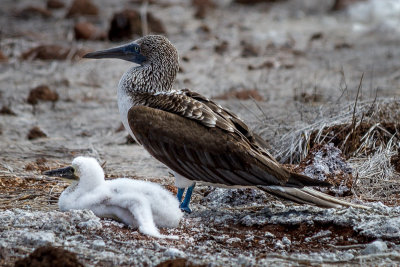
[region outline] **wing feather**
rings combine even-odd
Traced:
[[[270,167],[268,160],[260,153],[253,149],[249,143],[243,140],[243,136],[232,133],[228,133],[222,129],[214,127],[206,127],[200,123],[170,112],[143,106],[131,107],[128,116],[129,124],[135,136],[153,156],[178,173],[191,180],[230,185],[242,185],[246,186],[261,185],[285,185],[290,175],[286,169],[276,166],[274,161]]]

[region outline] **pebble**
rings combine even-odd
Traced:
[[[383,252],[387,250],[388,248],[386,243],[382,241],[377,240],[367,245],[364,250],[361,251],[361,254],[365,255],[382,253]]]

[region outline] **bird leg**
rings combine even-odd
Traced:
[[[184,191],[185,191],[185,188],[178,188],[177,197],[177,198],[179,202],[180,203],[181,203]]]
[[[195,183],[187,189],[186,194],[184,199],[180,205],[180,208],[181,210],[190,214],[192,212],[190,208],[189,209],[189,205],[193,191],[194,187],[195,187]],[[178,192],[177,195],[179,202],[182,198],[182,196],[184,189],[185,188],[178,188]]]

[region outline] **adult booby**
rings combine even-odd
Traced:
[[[58,203],[61,211],[67,211],[73,209],[89,209],[93,211],[95,215],[105,218],[111,218],[131,226],[138,227],[139,232],[148,235],[160,238],[176,238],[178,237],[161,235],[156,226],[165,227],[177,227],[182,216],[177,199],[169,192],[157,184],[150,182],[121,178],[105,181],[103,169],[94,158],[80,157],[75,158],[72,162],[72,166],[45,172],[45,175],[71,179],[75,182],[62,192]]]
[[[277,162],[267,150],[265,142],[246,125],[237,115],[205,97],[188,89],[178,90],[172,89],[179,67],[178,54],[176,48],[166,37],[157,35],[148,35],[128,44],[118,47],[86,54],[84,58],[100,59],[105,58],[117,58],[139,64],[130,68],[122,77],[118,86],[118,105],[123,124],[132,137],[139,143],[153,156],[175,172],[178,199],[181,201],[185,188],[189,186],[184,201],[180,204],[181,209],[190,212],[189,203],[196,181],[219,186],[246,186],[257,187],[271,194],[300,203],[307,203],[325,207],[337,207],[341,205],[352,205],[304,186],[330,186],[326,182],[315,180],[303,175],[293,173]]]

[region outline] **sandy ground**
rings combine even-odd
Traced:
[[[163,22],[169,38],[180,52],[181,69],[176,82],[176,88],[189,88],[210,97],[237,113],[253,128],[270,128],[269,119],[273,119],[273,125],[292,125],[300,121],[309,122],[317,118],[316,110],[326,105],[341,104],[354,101],[361,75],[364,75],[360,100],[382,98],[398,100],[400,95],[400,33],[396,27],[392,27],[392,17],[382,18],[375,14],[361,17],[345,11],[329,12],[333,1],[279,1],[273,4],[245,5],[233,4],[229,1],[218,1],[217,6],[207,11],[205,19],[194,19],[194,8],[189,2],[172,0],[148,5],[148,10]],[[116,87],[120,77],[131,64],[115,60],[21,60],[22,53],[41,44],[56,44],[76,49],[94,50],[119,45],[108,41],[78,41],[74,39],[73,24],[79,21],[90,21],[103,30],[107,30],[113,13],[126,8],[141,8],[132,1],[95,1],[100,8],[100,16],[64,18],[71,1],[65,1],[67,7],[53,11],[49,18],[38,17],[22,18],[15,15],[32,2],[4,0],[0,12],[1,33],[0,50],[9,60],[0,64],[0,102],[3,107],[9,107],[15,115],[0,114],[0,197],[3,216],[25,216],[28,211],[37,219],[51,211],[50,218],[64,216],[57,212],[56,199],[66,184],[43,177],[40,171],[68,164],[76,155],[90,155],[105,163],[107,177],[123,176],[154,181],[166,185],[173,185],[168,169],[154,159],[140,146],[126,143],[126,131],[118,131],[120,123],[116,100]],[[80,252],[78,242],[68,245],[68,234],[58,236],[61,231],[48,227],[57,237],[43,243],[66,247],[77,253],[80,260],[89,265],[127,265],[134,264],[154,265],[169,258],[184,257],[197,264],[260,265],[267,264],[286,265],[318,264],[396,264],[399,260],[399,236],[366,234],[351,220],[352,216],[361,222],[366,221],[362,211],[329,211],[309,207],[305,208],[281,202],[251,190],[229,193],[199,186],[194,195],[192,214],[186,216],[179,228],[169,232],[183,236],[181,241],[160,241],[141,236],[132,230],[102,220],[97,228],[82,231],[76,221],[65,222],[77,231],[69,233],[72,239],[86,236],[87,251]],[[42,242],[25,243],[26,239],[7,239],[6,229],[8,224],[3,223],[0,248],[8,252],[0,256],[0,264],[11,265],[18,258],[25,256]],[[59,94],[57,103],[41,102],[33,107],[27,100],[30,90],[43,83]],[[221,97],[229,91],[258,90],[261,101],[247,100]],[[389,248],[361,255],[366,245],[376,239],[383,239]],[[396,222],[399,212],[396,208],[377,207],[376,215],[380,220],[386,216]],[[226,196],[226,194],[240,194],[227,202],[229,207],[214,205],[216,200],[207,200],[210,194]],[[39,127],[48,137],[29,140],[27,136],[33,126]],[[304,240],[324,231],[328,239],[304,245]],[[284,218],[304,214],[304,221],[289,222],[275,221],[270,217]],[[344,213],[348,215],[343,221],[316,219],[316,213],[322,216],[339,216]],[[242,218],[259,218],[264,215],[272,220],[247,224]],[[121,255],[96,254],[95,258],[90,258],[90,253],[107,249]],[[90,247],[95,239],[104,239],[105,246]],[[304,222],[312,218],[316,220],[315,225],[309,228]],[[217,48],[225,41],[227,45],[226,50],[220,53]],[[37,1],[34,5],[44,7],[46,1]],[[34,230],[36,226],[26,225],[22,229]],[[172,247],[180,251],[176,253],[168,252]],[[210,223],[210,217],[221,219]],[[120,242],[113,242],[118,234]]]

